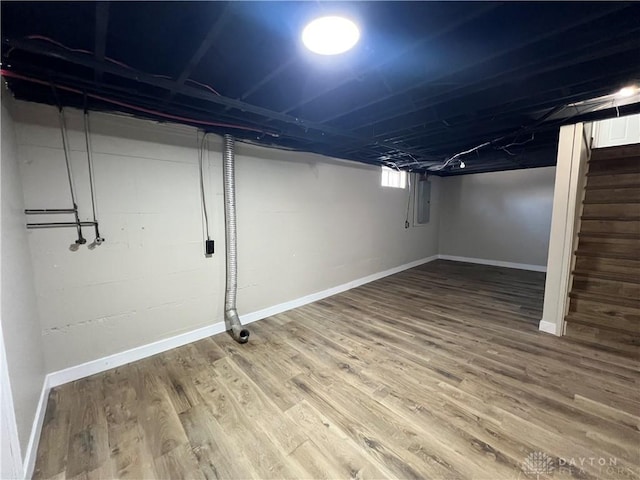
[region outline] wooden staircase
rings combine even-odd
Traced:
[[[640,144],[594,149],[590,158],[574,269],[569,311],[566,317],[566,335],[577,341],[597,346],[601,349],[627,356],[638,358],[640,351]]]

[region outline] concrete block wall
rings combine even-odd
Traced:
[[[7,427],[14,425],[19,442],[11,448],[16,465],[22,462],[27,451],[33,422],[46,372],[40,323],[36,306],[36,295],[31,258],[27,242],[27,233],[24,227],[25,218],[22,187],[20,177],[15,125],[6,104],[11,102],[3,94],[1,123],[0,204],[0,336],[0,362],[2,366],[1,388],[2,405],[3,463],[0,478],[5,478],[5,456],[11,447],[4,442],[12,438],[7,436]],[[10,412],[11,402],[15,410]]]
[[[47,369],[55,371],[222,321],[225,279],[221,139],[210,135],[204,162],[205,185],[212,238],[216,241],[216,255],[205,259],[197,160],[199,134],[195,128],[150,122],[119,115],[91,113],[90,122],[100,229],[107,242],[94,248],[69,249],[76,237],[73,229],[30,230],[27,235],[33,264]],[[380,187],[380,169],[310,154],[281,151],[237,143],[237,181],[239,276],[238,307],[241,315],[295,299],[438,253],[438,211],[435,199],[429,226],[404,229],[408,191]],[[47,106],[17,102],[15,114],[19,159],[26,208],[63,208],[71,206],[56,109]],[[82,221],[91,219],[87,163],[81,111],[66,111],[72,166]],[[90,244],[94,233],[87,227],[84,232]],[[433,198],[437,199],[438,179],[434,179]],[[32,216],[31,221],[52,219]]]

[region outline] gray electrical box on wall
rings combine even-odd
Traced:
[[[416,186],[415,199],[415,224],[418,225],[428,224],[430,219],[430,205],[431,183],[426,179],[419,179]]]

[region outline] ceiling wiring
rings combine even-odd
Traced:
[[[535,133],[531,133],[531,138],[522,142],[515,142],[515,141],[505,146],[497,147],[496,148],[496,149],[504,151],[506,153],[511,156],[518,156],[507,149],[516,146],[522,146],[527,144],[531,142],[535,139]]]
[[[489,146],[493,146],[497,150],[502,150],[511,156],[517,156],[508,150],[509,147],[524,145],[533,141],[535,137],[535,129],[550,117],[559,113],[570,107],[575,108],[575,113],[567,117],[563,117],[551,124],[555,125],[559,125],[585,113],[585,111],[581,110],[575,105],[560,105],[551,109],[536,121],[530,125],[521,127],[515,132],[482,143],[476,146],[455,154],[447,159],[439,165],[434,166],[432,162],[411,162],[399,164],[400,168],[406,168],[410,166],[416,168],[425,168],[432,171],[441,171],[458,160],[465,155],[478,151]],[[516,142],[518,136],[529,131],[531,132],[532,137],[524,142]],[[508,145],[502,146],[497,145],[498,143],[514,136],[514,141]],[[587,112],[595,106],[589,105]],[[607,99],[602,105],[609,103]]]
[[[407,171],[406,176],[407,174],[408,187],[407,202],[407,206],[405,220],[405,229],[409,228],[410,224],[409,219],[410,211],[410,207],[412,194],[411,173]]]
[[[57,88],[61,90],[82,95],[98,100],[133,110],[168,119],[183,122],[214,127],[229,128],[253,132],[273,136],[273,134],[254,127],[202,120],[171,114],[135,105],[99,95],[90,93],[86,93],[78,89],[57,84],[53,84]],[[48,86],[52,85],[51,83],[23,75],[4,69],[0,69],[0,75],[10,78],[14,78]]]
[[[557,106],[551,109],[531,125],[522,127],[515,132],[511,134],[504,135],[493,140],[488,141],[469,149],[454,155],[448,159],[440,166],[434,168],[432,169],[437,171],[442,170],[454,161],[463,156],[470,153],[476,152],[488,146],[493,145],[515,135],[516,140],[522,132],[530,131],[538,126],[551,116],[563,110],[568,106],[562,104],[561,106]]]
[[[405,173],[407,177],[408,194],[407,197],[407,205],[405,219],[405,229],[409,228],[410,224],[409,220],[410,212],[411,199],[412,195],[411,173],[400,169],[396,163],[391,161],[385,160],[381,166],[385,166],[393,168],[400,174]],[[410,155],[414,160],[416,159]]]
[[[40,40],[57,46],[71,52],[85,54],[94,56],[94,53],[88,50],[70,47],[54,39],[41,35],[29,35],[23,38],[30,40]],[[121,61],[105,56],[104,59],[109,62],[124,68],[134,71],[141,71]],[[209,85],[190,79],[186,79],[185,82],[194,84],[202,87],[219,96],[221,95],[219,92]],[[159,78],[172,79],[172,76],[157,74],[150,74],[151,76]],[[7,52],[7,57],[13,50],[13,48]]]
[[[556,161],[558,130],[564,124],[640,113],[640,92],[630,87],[640,85],[637,61],[640,45],[637,41],[639,6],[626,1],[605,6],[550,2],[543,5],[498,3],[468,10],[453,2],[372,2],[357,20],[367,31],[361,46],[341,58],[316,58],[301,48],[302,19],[311,18],[315,8],[305,2],[295,2],[284,8],[271,1],[261,6],[259,15],[301,27],[275,32],[271,22],[255,22],[254,4],[219,2],[164,3],[162,7],[142,2],[115,2],[79,7],[72,2],[33,6],[28,2],[3,2],[2,68],[23,76],[4,79],[16,99],[52,105],[51,84],[57,85],[63,105],[83,109],[82,96],[87,94],[90,109],[119,112],[150,120],[179,123],[217,134],[230,132],[241,142],[413,172],[441,176],[553,165]],[[617,100],[597,111],[587,107],[603,97]],[[638,93],[621,102],[618,98],[623,90]],[[415,59],[430,59],[423,69],[416,70]],[[400,27],[387,31],[389,17]],[[417,199],[409,199],[409,217]]]
[[[206,239],[208,242],[210,239],[210,234],[208,214],[205,191],[204,180],[204,175],[203,168],[204,158],[205,142],[207,138],[208,132],[204,132],[203,136],[200,142],[198,150],[198,160],[199,172],[200,188],[202,209],[204,218],[205,225]],[[208,147],[207,150],[208,153]]]

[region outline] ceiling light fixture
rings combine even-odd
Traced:
[[[464,161],[461,161],[460,164],[460,168],[463,169],[467,166],[466,165]]]
[[[617,96],[623,98],[630,97],[637,93],[638,89],[636,86],[628,86],[623,88],[617,92]]]
[[[302,33],[302,40],[305,46],[313,52],[322,55],[337,55],[346,52],[355,46],[360,37],[360,32],[356,24],[352,21],[346,18],[337,16],[328,16],[315,19],[308,24],[304,29]]]

